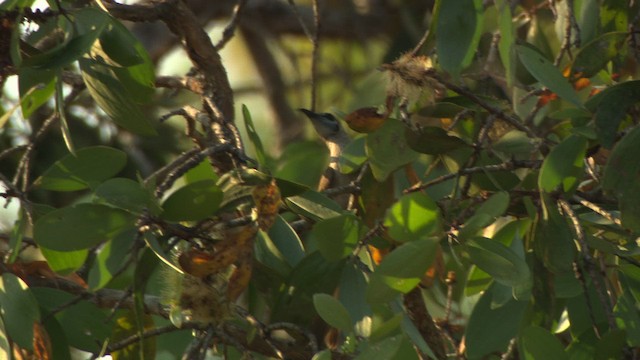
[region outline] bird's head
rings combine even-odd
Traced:
[[[327,113],[316,113],[312,111],[305,109],[298,109],[302,112],[309,118],[313,125],[317,133],[325,140],[331,140],[335,138],[344,134],[344,132],[340,124],[333,114]]]

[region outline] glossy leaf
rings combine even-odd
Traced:
[[[572,135],[565,139],[559,144],[553,148],[549,154],[545,159],[541,168],[538,182],[540,187],[543,191],[550,192],[554,191],[558,186],[562,185],[562,189],[567,192],[576,187],[581,178],[585,154],[588,143],[586,139],[580,136]]]
[[[0,302],[5,328],[8,336],[22,348],[33,350],[33,330],[34,322],[40,321],[40,312],[37,302],[26,283],[21,279],[9,272],[4,272],[0,279]]]
[[[314,225],[309,234],[308,240],[316,245],[321,254],[329,261],[337,261],[346,257],[352,253],[359,240],[361,225],[357,218],[351,214],[346,214],[323,220]]]
[[[97,186],[101,182],[112,177],[121,171],[124,167],[126,163],[126,154],[119,150],[103,146],[97,146],[77,150],[76,155],[70,154],[55,163],[50,167],[34,182],[34,186],[42,189],[56,191],[75,191]]]
[[[407,140],[407,142],[412,149],[420,153],[435,155],[443,154],[460,148],[468,146],[463,140],[455,136],[448,135],[444,129],[437,127],[424,127],[419,130],[414,130],[406,129],[405,135]]]
[[[620,49],[626,42],[628,36],[628,32],[612,32],[603,34],[597,38],[583,46],[577,54],[571,66],[571,74],[574,79],[581,78],[591,78],[601,70],[613,59],[620,54]]]
[[[123,229],[133,224],[134,218],[127,212],[103,205],[93,204],[80,204],[63,208],[50,212],[43,216],[34,225],[34,240],[41,246],[58,251],[71,251],[87,249],[112,238]]]
[[[105,113],[118,125],[132,132],[140,135],[149,136],[156,135],[156,131],[136,103],[123,83],[109,66],[98,60],[84,58],[79,61],[83,79],[91,96]]]
[[[371,277],[369,286],[367,290],[367,299],[370,304],[385,303],[390,301],[397,297],[400,293],[407,293],[413,289],[419,282],[421,278],[432,263],[435,257],[438,244],[436,240],[427,239],[425,240],[418,240],[406,243],[397,248],[387,255],[380,264]]]
[[[439,63],[444,69],[455,77],[469,64],[476,49],[480,38],[483,20],[481,16],[482,8],[482,2],[477,0],[472,1],[462,0],[455,1],[443,1],[439,11],[437,28],[436,29],[436,49]]]
[[[374,175],[378,181],[383,181],[394,171],[401,166],[406,164],[414,160],[418,157],[418,153],[411,149],[405,139],[404,132],[404,126],[400,121],[388,120],[380,128],[366,137],[365,151],[369,159],[371,168]]]
[[[367,159],[365,148],[366,140],[366,136],[360,136],[355,139],[348,144],[343,150],[339,159],[339,169],[341,173],[346,174],[352,173],[356,170],[360,168]]]
[[[433,200],[425,194],[416,192],[401,197],[389,210],[384,220],[384,224],[387,229],[390,236],[397,241],[404,242],[416,241],[438,233],[440,232],[441,222],[439,209]]]
[[[244,121],[246,131],[253,146],[255,153],[256,158],[261,169],[266,169],[267,162],[264,148],[261,141],[260,137],[255,128],[252,118],[251,114],[245,104],[242,105],[242,110]]]
[[[492,150],[502,152],[509,155],[521,155],[530,154],[534,147],[531,140],[525,133],[517,130],[512,130],[503,135],[499,140],[492,144]]]
[[[549,270],[557,274],[564,273],[573,273],[572,266],[575,256],[574,236],[566,221],[560,214],[554,202],[546,197],[544,197],[546,212],[537,221],[535,231],[536,229],[533,245],[534,252],[542,261]]]
[[[101,184],[96,189],[95,194],[107,203],[111,205],[131,212],[137,214],[141,214],[146,210],[155,215],[159,214],[161,210],[152,194],[139,183],[130,179],[122,178],[114,178],[108,180]]]
[[[222,192],[213,180],[202,180],[194,183],[188,184],[174,192],[163,202],[162,206],[163,210],[162,217],[171,221],[198,221],[206,218],[212,215],[218,210],[223,198]]]
[[[335,298],[327,294],[314,294],[313,299],[314,307],[322,319],[328,324],[344,332],[348,333],[352,331],[353,326],[353,322],[346,308]]]
[[[155,77],[153,64],[144,47],[136,37],[132,35],[128,29],[117,20],[112,20],[106,27],[99,38],[99,42],[94,43],[91,52],[91,57],[95,59],[100,59],[110,66],[117,78],[133,101],[137,103],[147,103],[151,101],[155,92],[154,85]]]
[[[467,349],[467,357],[473,359],[479,359],[491,353],[496,352],[503,353],[514,336],[516,334],[526,310],[528,303],[524,301],[511,300],[499,307],[492,306],[492,300],[496,287],[494,283],[480,298],[476,304],[470,317],[465,333]]]
[[[536,49],[530,46],[520,45],[515,46],[520,60],[532,76],[544,86],[565,100],[580,108],[584,107],[583,106],[577,94],[566,78],[562,74],[549,60]]]
[[[254,251],[256,260],[267,267],[271,269],[284,278],[285,278],[291,273],[291,266],[286,261],[283,255],[266,232],[260,231],[255,241]]]
[[[604,147],[611,148],[616,140],[620,124],[625,119],[627,110],[634,104],[640,101],[640,80],[634,80],[625,82],[608,87],[588,100],[585,104],[590,111],[595,112],[595,122],[598,138]]]
[[[500,58],[505,70],[506,78],[508,87],[511,87],[513,83],[515,75],[515,56],[514,45],[515,41],[514,36],[515,31],[512,19],[512,14],[510,4],[507,0],[499,0],[495,2],[498,12],[498,22],[500,33],[500,39],[498,45]]]
[[[538,326],[529,326],[523,330],[518,343],[523,351],[523,358],[532,360],[539,359],[559,359],[557,360],[569,359],[560,341],[547,330]]]
[[[478,207],[473,216],[470,217],[459,232],[458,237],[461,240],[466,239],[476,234],[480,230],[488,226],[494,222],[498,216],[500,216],[506,211],[510,201],[510,195],[506,192],[497,192]]]
[[[363,350],[354,360],[385,360],[394,359],[402,343],[402,338],[401,334],[396,336],[390,337],[376,343],[369,343]]]
[[[640,231],[640,182],[637,181],[640,174],[640,163],[638,160],[640,156],[640,128],[635,128],[620,140],[612,152],[607,163],[602,181],[602,185],[604,189],[616,195],[620,208],[622,221],[624,226],[635,231]]]
[[[95,261],[89,272],[87,283],[90,290],[96,290],[105,287],[121,269],[128,257],[132,255],[131,251],[137,235],[137,229],[132,227],[124,230],[115,236],[103,246],[99,250],[96,255]],[[147,232],[144,236],[149,236]]]
[[[515,287],[520,286],[524,283],[530,282],[531,273],[526,262],[506,246],[496,241],[481,237],[477,237],[467,243],[467,249],[473,263],[493,277],[495,281],[505,285]]]
[[[47,313],[65,304],[67,305],[64,309],[59,311],[55,314],[55,318],[59,324],[64,334],[69,346],[85,351],[92,352],[99,352],[101,349],[101,342],[105,340],[111,333],[111,323],[107,316],[109,315],[102,311],[94,304],[85,300],[78,300],[76,296],[57,289],[39,287],[31,289],[40,305]]]
[[[74,12],[75,24],[82,25],[73,27],[75,30],[72,38],[61,46],[56,47],[52,50],[48,52],[28,58],[23,61],[23,66],[26,66],[39,69],[60,69],[81,58],[84,54],[88,53],[94,43],[108,24],[112,21],[108,14],[98,8],[92,7],[84,7]]]
[[[87,258],[88,252],[86,249],[73,251],[55,251],[41,246],[40,250],[45,258],[51,270],[61,275],[68,275],[79,269],[85,262]]]
[[[19,69],[18,78],[22,112],[23,118],[27,119],[39,108],[50,100],[54,93],[56,80],[55,71],[51,70],[35,69],[28,67],[23,67]]]
[[[292,267],[297,265],[301,261],[305,254],[304,246],[297,234],[293,229],[281,216],[277,216],[275,222],[268,232],[269,236],[275,245],[282,254],[287,263]]]
[[[11,349],[8,338],[5,326],[2,318],[0,318],[0,358],[9,359],[10,359]]]
[[[142,315],[143,319],[142,328],[138,327],[138,319],[133,310],[128,310],[121,313],[115,320],[112,335],[112,341],[116,342],[124,340],[132,336],[135,336],[144,331],[149,331],[154,329],[154,322],[152,316],[147,314]],[[146,337],[141,341],[136,341],[125,347],[111,353],[112,359],[117,360],[150,359],[156,358],[156,345],[157,337]]]
[[[328,219],[332,217],[339,216],[343,211],[338,204],[324,195],[314,191],[308,191],[303,194],[287,198],[285,202],[290,207],[292,211],[311,218],[317,221],[317,220]]]

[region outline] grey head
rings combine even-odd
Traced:
[[[327,113],[316,113],[312,111],[305,109],[297,109],[304,113],[310,120],[319,136],[326,140],[330,140],[338,136],[342,133],[342,129],[340,124],[333,114]]]

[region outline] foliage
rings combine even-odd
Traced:
[[[535,1],[411,1],[319,2],[319,6],[272,1],[252,8],[240,0],[211,2],[154,1],[133,5],[104,2],[49,1],[46,11],[34,10],[31,0],[13,0],[0,3],[0,79],[5,96],[0,103],[0,181],[7,204],[1,217],[0,358],[71,359],[76,349],[96,358],[108,354],[116,359],[183,358],[390,359],[446,358],[489,359],[632,358],[640,353],[640,181],[640,115],[639,30],[640,3],[615,0]],[[226,76],[236,60],[220,58],[220,49],[243,41],[263,81],[276,126],[266,126],[267,112],[256,105],[233,107],[241,92]],[[309,90],[312,109],[333,108],[351,136],[345,144],[319,132],[331,155],[328,180],[342,180],[339,186],[315,187],[326,166],[325,145],[303,139],[302,119],[292,112]],[[193,69],[185,75],[162,75],[160,64],[178,42]],[[216,13],[230,19],[216,45],[201,26]],[[164,23],[173,36],[154,28],[140,29],[147,22]],[[145,31],[164,46],[144,42]],[[266,18],[264,4],[281,13]]]

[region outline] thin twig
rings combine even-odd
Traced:
[[[235,34],[235,30],[240,19],[240,15],[246,4],[248,0],[238,0],[238,3],[234,6],[233,13],[231,19],[228,24],[223,31],[221,40],[215,45],[216,50],[220,51],[228,42]]]
[[[584,265],[592,281],[600,302],[606,315],[610,329],[617,329],[617,325],[613,313],[613,306],[610,298],[606,293],[598,273],[595,270],[594,260],[590,253],[585,234],[579,219],[567,201],[563,199],[559,199],[558,201],[566,216],[571,220],[580,249],[579,250],[582,257]]]
[[[573,200],[578,202],[608,220],[619,226],[623,226],[621,220],[616,217],[611,213],[605,210],[601,207],[591,202],[576,195],[574,195]]]
[[[313,34],[312,42],[313,48],[312,52],[311,75],[311,106],[310,104],[311,111],[316,111],[317,101],[317,89],[318,85],[317,80],[317,70],[319,59],[321,23],[320,19],[319,0],[313,0],[312,5],[314,16],[314,22],[315,30]]]
[[[512,160],[501,164],[481,166],[462,169],[455,173],[446,174],[427,182],[428,183],[417,184],[409,188],[404,190],[404,194],[423,190],[430,187],[455,178],[461,175],[466,175],[484,172],[495,172],[513,170],[520,168],[525,168],[536,169],[540,167],[542,163],[541,161],[533,160]]]

